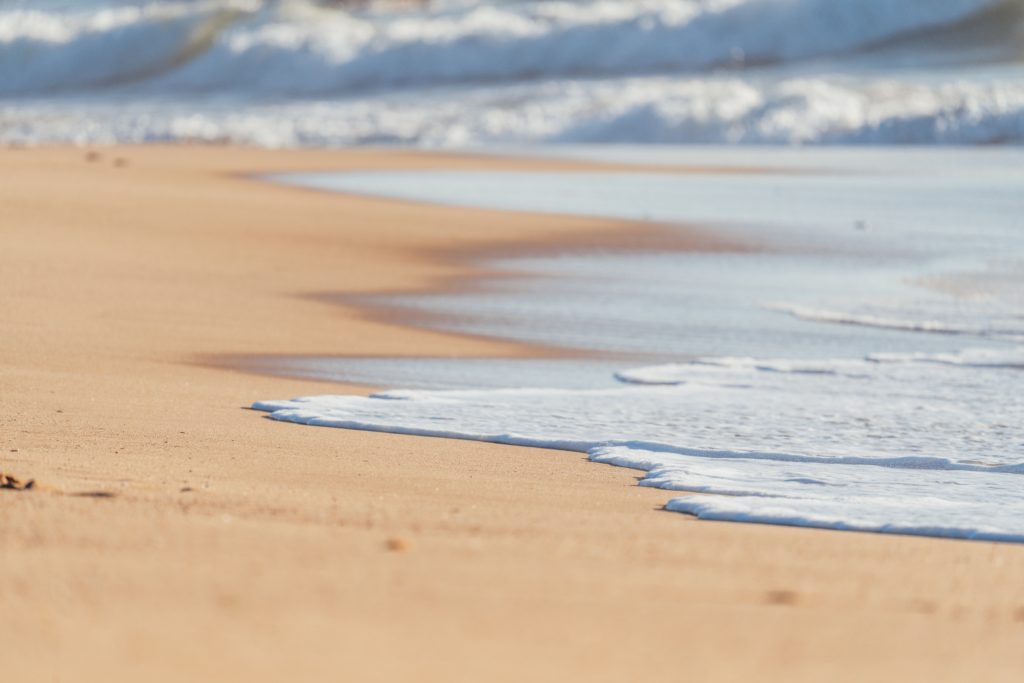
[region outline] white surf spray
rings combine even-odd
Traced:
[[[396,142],[432,146],[458,146],[516,142],[944,143],[1020,142],[1024,137],[1024,93],[1020,64],[1024,11],[1019,0],[617,0],[441,3],[422,10],[347,12],[302,1],[218,0],[137,0],[133,1],[13,3],[0,9],[0,142],[130,142],[162,140],[224,140],[278,146]]]

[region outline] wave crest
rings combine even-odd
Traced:
[[[397,13],[349,13],[318,8],[310,3],[221,0],[187,3],[179,0],[114,6],[94,11],[0,9],[0,93],[14,94],[72,88],[80,89],[145,80],[166,89],[233,91],[267,94],[335,95],[365,88],[510,81],[542,77],[603,77],[637,73],[697,71],[729,65],[783,62],[862,49],[888,40],[956,24],[999,7],[1020,5],[1008,0],[868,0],[838,4],[832,0],[598,0],[582,3],[558,2],[475,4],[463,8]]]

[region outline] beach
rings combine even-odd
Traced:
[[[256,177],[269,172],[359,169],[593,171],[601,164],[379,150],[289,151],[184,145],[101,148],[55,147],[3,149],[0,227],[2,473],[36,483],[32,490],[1,490],[0,637],[7,675],[26,680],[479,680],[676,680],[697,675],[716,680],[1018,680],[1024,670],[1024,548],[1014,545],[706,522],[663,511],[665,492],[635,486],[637,472],[589,463],[578,453],[282,424],[245,408],[259,398],[370,390],[245,372],[237,359],[278,355],[521,356],[565,351],[415,328],[338,301],[336,295],[452,287],[482,273],[474,254],[544,249],[546,245],[623,245],[667,239],[655,228],[609,220],[451,208],[282,187]],[[714,232],[696,226],[673,237],[675,249],[715,244]]]

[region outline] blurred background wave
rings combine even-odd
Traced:
[[[445,146],[540,142],[984,144],[1019,143],[1024,139],[1024,8],[1022,0],[438,0],[374,2],[314,2],[310,0],[171,0],[129,1],[10,0],[0,3],[0,142],[52,142],[227,141],[275,146],[386,143]]]

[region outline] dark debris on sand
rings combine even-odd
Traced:
[[[31,479],[24,482],[10,475],[0,472],[0,489],[5,489],[22,491],[32,489],[35,485],[35,481]]]

